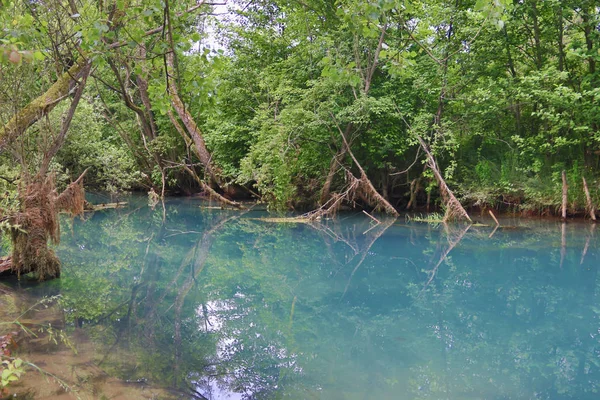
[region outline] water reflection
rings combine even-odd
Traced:
[[[593,227],[583,224],[536,223],[510,222],[494,231],[494,226],[408,224],[400,220],[383,220],[377,225],[365,216],[344,216],[336,221],[325,220],[309,224],[263,222],[261,212],[241,213],[200,209],[190,202],[172,201],[154,210],[144,207],[97,213],[85,221],[74,221],[71,229],[64,229],[59,253],[64,262],[64,277],[34,290],[61,292],[64,317],[70,330],[84,332],[96,345],[100,355],[93,362],[109,374],[134,382],[149,382],[171,388],[175,397],[203,399],[295,398],[348,399],[449,399],[482,398],[583,399],[596,397],[600,375],[600,357],[597,289],[598,240]]]

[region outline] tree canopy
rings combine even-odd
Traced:
[[[451,195],[464,205],[552,213],[560,203],[561,171],[566,170],[569,186],[569,208],[573,213],[584,209],[583,177],[588,179],[594,201],[598,200],[599,124],[599,4],[595,1],[436,1],[273,0],[210,2],[47,0],[37,2],[4,0],[0,12],[4,28],[0,33],[0,109],[3,175],[14,176],[25,164],[32,173],[51,158],[51,169],[65,182],[90,167],[90,187],[110,191],[153,188],[157,193],[191,193],[201,190],[226,202],[245,197],[259,198],[280,209],[313,209],[320,206],[332,211],[346,204],[393,212],[407,208],[451,206]],[[9,167],[16,156],[21,167]],[[81,101],[75,94],[82,87]]]

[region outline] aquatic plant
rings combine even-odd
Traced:
[[[46,378],[50,378],[57,382],[62,389],[66,391],[72,391],[72,388],[63,380],[33,363],[22,359],[13,355],[13,349],[18,346],[16,339],[20,331],[31,337],[37,338],[39,334],[45,334],[50,342],[56,344],[63,343],[77,354],[76,348],[67,335],[63,330],[56,329],[50,324],[39,324],[36,329],[37,333],[32,329],[24,325],[20,320],[29,312],[34,311],[40,306],[47,308],[57,300],[60,296],[52,296],[43,298],[30,307],[13,320],[6,322],[0,322],[0,326],[7,326],[17,329],[1,336],[0,337],[0,395],[7,395],[8,386],[19,380],[26,371],[27,366],[39,372]]]
[[[18,358],[10,360],[3,360],[1,364],[0,387],[0,394],[6,394],[6,389],[9,384],[13,382],[18,381],[22,374],[26,373],[25,372],[22,359]],[[4,345],[6,343],[2,342],[8,338],[5,336],[0,338],[0,344]]]
[[[406,218],[408,221],[415,222],[423,222],[431,224],[439,224],[444,222],[446,217],[442,214],[437,212],[432,212],[434,213],[414,215],[413,216],[407,215]]]

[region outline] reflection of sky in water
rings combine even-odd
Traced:
[[[236,292],[232,300],[220,301],[208,301],[196,310],[196,314],[201,323],[200,330],[207,332],[220,332],[228,321],[242,318],[246,313],[238,310],[237,303],[248,301],[244,293]],[[242,369],[235,369],[231,371],[231,376],[224,376],[219,378],[207,376],[203,377],[195,383],[200,392],[210,400],[229,399],[240,399],[252,397],[254,389],[252,385],[244,386],[244,395],[230,390],[235,377],[247,373]],[[244,344],[240,342],[239,336],[243,333],[237,330],[233,330],[230,335],[222,335],[218,341],[216,354],[219,362],[224,364],[236,358],[244,349]],[[268,354],[271,359],[280,361],[273,365],[278,368],[285,368],[297,374],[301,373],[302,369],[296,365],[296,354],[288,355],[288,349],[267,343],[259,347],[258,351]],[[262,334],[258,332],[254,332],[253,339],[261,340]],[[258,326],[251,321],[247,326],[252,330]]]
[[[172,373],[176,347],[181,353],[180,367],[182,379],[209,399],[282,398],[359,399],[592,399],[600,389],[600,309],[597,296],[598,236],[587,224],[568,224],[563,236],[560,224],[533,221],[515,230],[507,227],[524,223],[504,220],[504,228],[452,225],[407,224],[402,220],[374,227],[367,217],[345,215],[337,221],[323,221],[314,225],[269,223],[256,219],[265,215],[254,211],[219,224],[236,213],[201,210],[187,199],[168,202],[164,230],[161,210],[132,209],[97,214],[84,222],[75,219],[72,231],[65,228],[59,252],[64,262],[64,273],[57,288],[63,295],[68,319],[79,315],[84,327],[93,327],[95,318],[104,331],[129,335],[116,345],[158,365],[142,361],[135,373],[157,380]],[[173,343],[175,322],[180,321],[181,343]],[[115,337],[96,335],[110,349]],[[176,311],[177,299],[181,299],[180,316]],[[169,377],[160,383],[170,385],[174,381]]]
[[[226,321],[222,317],[220,313],[225,311],[229,313],[235,309],[235,301],[208,301],[205,305],[205,310],[202,306],[196,310],[197,316],[203,323],[200,329],[209,332],[218,332],[223,326]],[[227,377],[221,378],[221,381],[208,375],[193,383],[196,385],[197,390],[210,400],[241,400],[244,398],[243,394],[234,392],[230,388],[231,383]],[[236,338],[221,338],[217,344],[217,357],[221,359],[225,359],[227,354],[226,349],[231,347],[235,344]],[[238,297],[243,295],[235,293]],[[246,393],[251,395],[251,391]]]

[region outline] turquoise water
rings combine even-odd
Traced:
[[[85,330],[105,356],[99,362],[104,369],[126,380],[177,388],[182,398],[246,399],[597,399],[600,388],[600,306],[598,302],[598,233],[587,223],[562,224],[545,221],[502,221],[508,228],[458,225],[447,226],[386,220],[376,227],[366,215],[345,215],[311,225],[280,223],[260,219],[269,215],[260,211],[237,212],[200,208],[194,200],[173,200],[152,210],[141,201],[125,209],[101,212],[63,224],[62,240],[58,252],[63,262],[62,279],[35,287],[40,294],[62,294],[61,304],[68,326]]]

